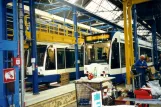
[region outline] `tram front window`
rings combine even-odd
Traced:
[[[43,66],[44,59],[45,53],[47,46],[48,45],[37,45],[37,65],[39,66]],[[31,54],[31,50],[28,51],[30,51],[29,54],[28,66],[29,66],[33,65],[31,63],[31,57],[32,59]]]
[[[109,50],[108,43],[99,43],[95,44],[88,44],[86,47],[86,64],[97,63],[108,63],[109,56],[108,58],[109,54]]]

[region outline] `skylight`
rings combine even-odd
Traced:
[[[122,13],[122,11],[121,11],[114,5],[108,1],[106,0],[93,0],[84,8],[87,10],[104,18],[112,22],[115,22],[115,19],[121,15]]]

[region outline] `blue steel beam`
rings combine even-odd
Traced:
[[[36,60],[34,61],[33,62],[33,72],[32,76],[33,82],[32,81],[33,89],[33,93],[34,95],[39,94],[38,83],[38,76],[37,61],[37,46],[36,41],[37,43],[36,38],[36,28],[35,24],[36,26],[35,11],[35,5],[34,0],[29,0],[30,14],[30,18],[31,32],[32,43],[31,50],[32,58]]]
[[[61,6],[56,4],[58,3],[54,4],[56,3],[53,3],[49,4],[45,3],[35,2],[35,4],[47,6]],[[28,1],[23,2],[26,3],[28,3]]]
[[[74,28],[74,35],[76,39],[75,50],[75,58],[76,72],[76,79],[77,79],[81,78],[79,76],[79,68],[78,59],[79,61],[78,56],[78,36],[77,23],[77,14],[76,9],[77,8],[73,7],[73,14]]]
[[[75,5],[64,0],[56,0],[63,3],[66,5],[76,8],[77,10],[78,11],[90,17],[93,17],[98,20],[105,23],[117,28],[121,29],[122,31],[123,29],[124,28],[120,26],[105,19],[101,17],[86,10],[77,5]]]
[[[90,18],[88,19],[80,20],[77,22],[81,23],[85,23],[90,22],[97,20],[94,18]]]
[[[153,60],[155,68],[157,68],[158,62],[158,57],[157,44],[156,31],[156,21],[154,19],[152,27],[152,34],[153,48]]]
[[[54,14],[62,12],[71,10],[71,8],[66,6],[62,7],[59,7],[54,9],[48,10],[49,13]]]
[[[133,18],[134,22],[133,27],[134,33],[133,31],[134,39],[134,51],[135,59],[133,60],[137,61],[139,59],[138,46],[138,42],[137,29],[137,16],[136,5],[134,5],[133,8]]]
[[[114,26],[108,25],[102,25],[104,26],[99,26],[94,28],[100,29],[104,29],[109,28]]]

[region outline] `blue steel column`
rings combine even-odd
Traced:
[[[158,60],[158,56],[157,45],[156,30],[156,21],[154,19],[152,26],[152,34],[153,48],[153,59],[154,65],[157,69]]]
[[[38,84],[38,75],[37,62],[37,51],[36,36],[36,28],[35,13],[35,7],[34,0],[29,0],[30,14],[30,24],[31,28],[30,26],[31,30],[31,34],[32,42],[32,46],[31,50],[32,58],[35,58],[36,59],[35,62],[35,66],[34,64],[35,68],[35,70],[34,68],[32,76],[33,82],[32,81],[33,87],[33,94],[38,94],[39,93]]]
[[[4,57],[3,51],[0,47],[0,106],[3,107],[7,107],[8,105],[7,106],[6,93],[6,88],[5,90],[6,87],[3,81],[3,74],[4,64],[4,60],[3,55]],[[0,46],[1,44],[2,43],[6,33],[5,34],[5,29],[4,31],[5,27],[4,28],[5,25],[5,20],[6,22],[4,15],[5,17],[4,12],[5,6],[4,2],[6,2],[4,0],[0,0]]]
[[[81,78],[79,76],[79,70],[78,57],[78,37],[77,24],[77,14],[76,9],[77,8],[73,7],[73,14],[74,28],[74,35],[76,40],[75,49],[75,58],[76,72],[76,79],[77,79]]]
[[[18,11],[17,4],[17,0],[12,0],[13,2],[13,9],[12,7],[13,11],[13,33],[14,37],[13,40],[17,42],[16,49],[12,52],[14,52],[14,57],[18,57],[19,54],[18,49],[18,43],[19,45],[18,40],[19,40],[18,35]],[[16,80],[14,85],[15,89],[14,102],[15,106],[18,107],[19,107],[19,71],[20,73],[18,66],[14,66],[14,68],[16,72]]]
[[[137,61],[139,59],[138,46],[138,42],[137,29],[137,14],[136,5],[134,5],[133,8],[133,20],[134,24],[133,22],[133,27],[134,33],[133,31],[134,39],[134,44],[135,52],[134,50],[135,59],[133,60]]]

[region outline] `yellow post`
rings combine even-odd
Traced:
[[[132,26],[132,9],[131,11],[132,7],[132,2],[133,1],[129,0],[129,1],[128,5],[129,3],[128,10],[128,22],[129,22],[128,26],[129,40],[130,50],[129,48],[130,52],[130,57],[131,55],[130,60],[130,65],[131,67],[134,63],[134,58],[133,45],[133,39]]]
[[[128,32],[127,19],[127,0],[123,0],[123,9],[124,23],[124,29],[125,43],[125,49],[126,63],[126,73],[127,85],[130,85],[131,81],[130,83],[130,70],[129,57],[129,43]]]

